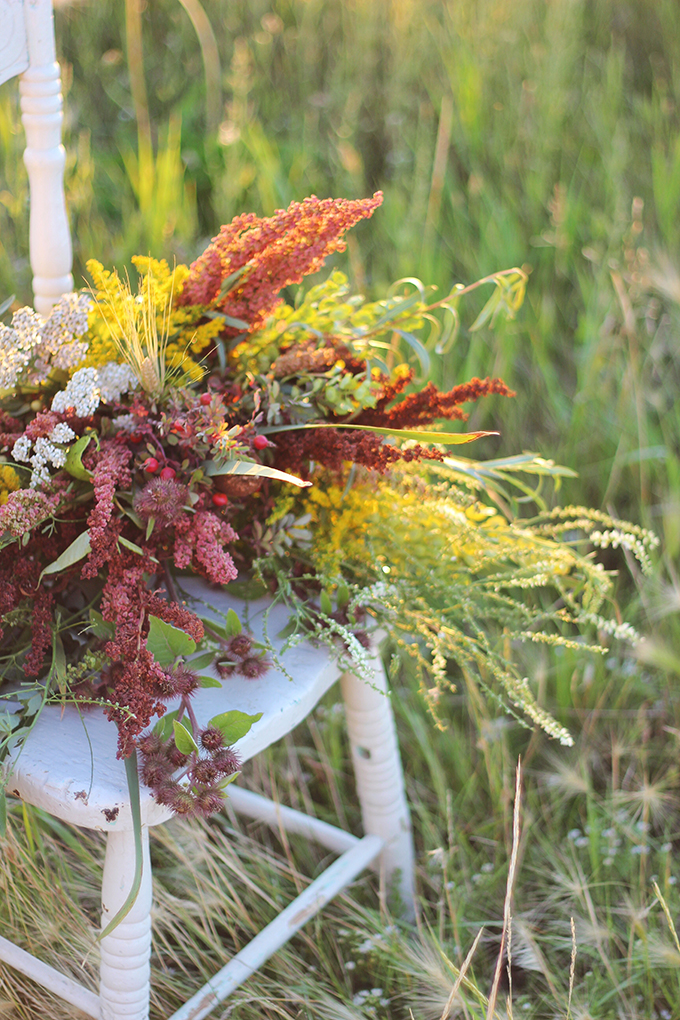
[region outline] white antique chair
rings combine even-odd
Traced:
[[[292,680],[274,668],[259,682],[230,679],[220,688],[202,689],[195,698],[195,711],[202,726],[215,714],[233,708],[264,715],[236,746],[244,761],[254,756],[300,723],[335,681],[340,680],[365,836],[359,837],[233,785],[229,787],[231,804],[236,811],[323,844],[341,856],[242,950],[231,958],[220,972],[170,1019],[201,1020],[367,866],[378,866],[385,880],[395,880],[406,914],[413,914],[413,844],[392,712],[384,672],[377,651],[373,649],[374,683],[369,685],[350,674],[342,674],[328,651],[303,643],[283,653],[281,660]],[[117,729],[97,710],[81,713],[74,707],[45,709],[28,740],[5,767],[9,792],[67,822],[108,833],[102,888],[102,927],[115,916],[131,889],[135,860],[133,825],[124,767],[116,758]],[[0,83],[20,74],[22,117],[27,137],[26,160],[31,192],[30,247],[36,310],[46,314],[61,294],[72,289],[70,239],[64,203],[60,76],[55,54],[51,0],[0,0]],[[141,888],[131,912],[101,943],[100,991],[95,994],[0,936],[0,958],[92,1017],[108,1020],[144,1020],[148,1017],[151,931],[151,876],[148,829],[171,817],[143,788],[141,803],[144,864]],[[262,633],[267,602],[245,604],[195,579],[183,580],[183,587],[202,615],[219,619],[231,607],[244,616],[256,637]],[[276,605],[269,614],[268,633],[280,633],[287,621],[286,609]]]

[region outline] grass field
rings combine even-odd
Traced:
[[[515,265],[531,267],[527,300],[516,320],[471,334],[466,328],[432,370],[441,383],[498,373],[518,392],[514,401],[475,410],[472,427],[497,426],[503,436],[474,452],[484,458],[534,449],[580,472],[562,485],[560,501],[601,507],[655,529],[664,547],[653,579],[620,584],[620,612],[650,637],[637,655],[622,645],[601,660],[540,648],[526,667],[543,700],[575,734],[575,748],[562,749],[490,712],[471,683],[450,697],[448,730],[434,730],[406,674],[394,695],[418,845],[421,916],[415,930],[378,911],[375,879],[365,878],[238,993],[224,1015],[236,1018],[400,1018],[484,1017],[500,936],[511,840],[515,765],[522,753],[525,791],[512,923],[510,1007],[507,982],[497,1001],[499,1017],[662,1020],[680,1017],[680,946],[655,888],[675,920],[680,912],[676,857],[680,843],[678,788],[680,587],[674,568],[680,551],[680,361],[680,32],[674,0],[203,0],[154,0],[137,19],[135,3],[85,0],[58,6],[57,31],[66,84],[67,194],[76,248],[76,278],[90,255],[122,267],[136,251],[192,260],[222,223],[245,209],[266,214],[308,194],[360,197],[382,188],[384,206],[354,234],[344,264],[358,290],[377,296],[398,276],[416,276],[442,289]],[[239,944],[283,895],[321,864],[310,847],[293,845],[295,865],[273,835],[257,850],[249,828],[225,819],[205,826],[170,825],[154,843],[157,871],[154,1018],[167,1016],[221,958],[216,935]],[[87,954],[85,981],[95,974],[96,876],[102,849],[96,837],[75,839],[48,819],[16,806],[0,862],[0,930],[67,969]],[[356,825],[341,714],[329,701],[287,746],[257,762],[247,780],[275,788],[290,803],[313,801],[324,818],[339,799]],[[0,87],[0,299],[30,300],[26,192],[16,82]],[[0,967],[0,1017],[29,1020],[70,1014]],[[457,975],[480,927],[485,929],[455,1003],[446,1005]],[[74,913],[53,875],[79,890],[82,911]],[[615,553],[606,565],[626,568]]]

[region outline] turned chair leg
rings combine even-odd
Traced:
[[[148,1020],[149,1012],[152,886],[148,827],[142,828],[143,848],[143,870],[141,887],[133,908],[112,933],[101,941],[100,997],[101,1009],[101,1020]],[[108,836],[102,887],[102,927],[106,926],[123,904],[131,887],[135,868],[134,834],[130,831],[112,831]]]
[[[387,843],[379,859],[388,883],[394,876],[403,904],[404,914],[411,919],[415,913],[413,876],[414,854],[409,810],[406,799],[403,773],[396,735],[394,720],[383,666],[379,654],[374,652],[372,663],[374,670],[373,687],[348,672],[341,679],[341,689],[346,708],[347,725],[365,834],[380,836]]]

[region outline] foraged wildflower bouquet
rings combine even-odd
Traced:
[[[559,475],[561,469],[531,454],[485,464],[449,456],[448,448],[483,434],[428,430],[433,423],[466,420],[461,406],[490,394],[513,396],[501,379],[473,379],[443,393],[430,383],[418,389],[404,351],[427,367],[428,349],[446,347],[456,323],[462,287],[435,303],[419,281],[402,281],[380,302],[353,296],[339,271],[288,305],[280,293],[319,269],[328,255],[343,248],[343,232],[380,205],[378,194],[364,201],[306,199],[267,219],[242,214],[222,230],[191,268],[137,257],[138,291],[96,262],[89,262],[92,288],[62,297],[47,320],[25,307],[0,332],[0,758],[20,744],[44,703],[58,701],[100,706],[119,728],[119,756],[142,752],[142,778],[176,813],[209,813],[221,805],[223,787],[239,767],[223,715],[199,731],[190,704],[209,664],[223,679],[236,672],[257,681],[274,651],[257,647],[233,613],[223,629],[207,628],[178,593],[178,575],[189,572],[216,586],[248,583],[290,605],[290,641],[322,637],[361,672],[370,629],[387,625],[402,652],[415,658],[431,708],[456,677],[473,675],[516,711],[564,741],[569,736],[536,702],[512,650],[525,641],[573,644],[583,629],[633,638],[631,629],[599,615],[612,583],[588,550],[614,542],[627,546],[645,566],[652,535],[579,507],[549,512],[538,503],[538,517],[519,519],[512,515],[513,491],[534,492],[516,472]],[[513,269],[488,279],[495,291],[477,323],[520,305],[526,278]],[[171,727],[163,719],[168,699],[181,699]]]

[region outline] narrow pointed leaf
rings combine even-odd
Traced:
[[[191,659],[187,664],[194,672],[199,671],[208,667],[214,662],[216,652],[212,651],[208,651]]]
[[[256,477],[267,477],[304,487],[311,486],[311,482],[303,480],[293,475],[259,463],[243,461],[229,461],[218,464],[209,460],[205,467],[205,473],[212,478],[222,475],[234,475]]]
[[[45,575],[60,572],[75,564],[89,553],[91,548],[89,531],[85,531],[80,534],[55,561],[44,568],[40,576],[40,582]]]
[[[125,760],[125,766],[133,826],[133,831],[135,851],[135,869],[131,888],[128,897],[120,909],[106,927],[96,936],[96,941],[100,941],[112,933],[119,924],[123,921],[134,905],[141,885],[143,865],[142,832],[139,780],[138,776],[136,751]]]
[[[201,688],[221,688],[222,685],[221,681],[209,675],[204,674],[200,674],[198,677],[200,684]]]
[[[459,445],[468,443],[480,438],[493,435],[500,435],[495,431],[481,431],[466,433],[437,432],[386,428],[382,427],[361,425],[344,422],[342,423],[320,423],[285,426],[275,426],[261,429],[262,433],[272,434],[278,432],[311,429],[348,429],[372,432],[406,440],[412,440],[422,443],[435,443],[443,445]]]

